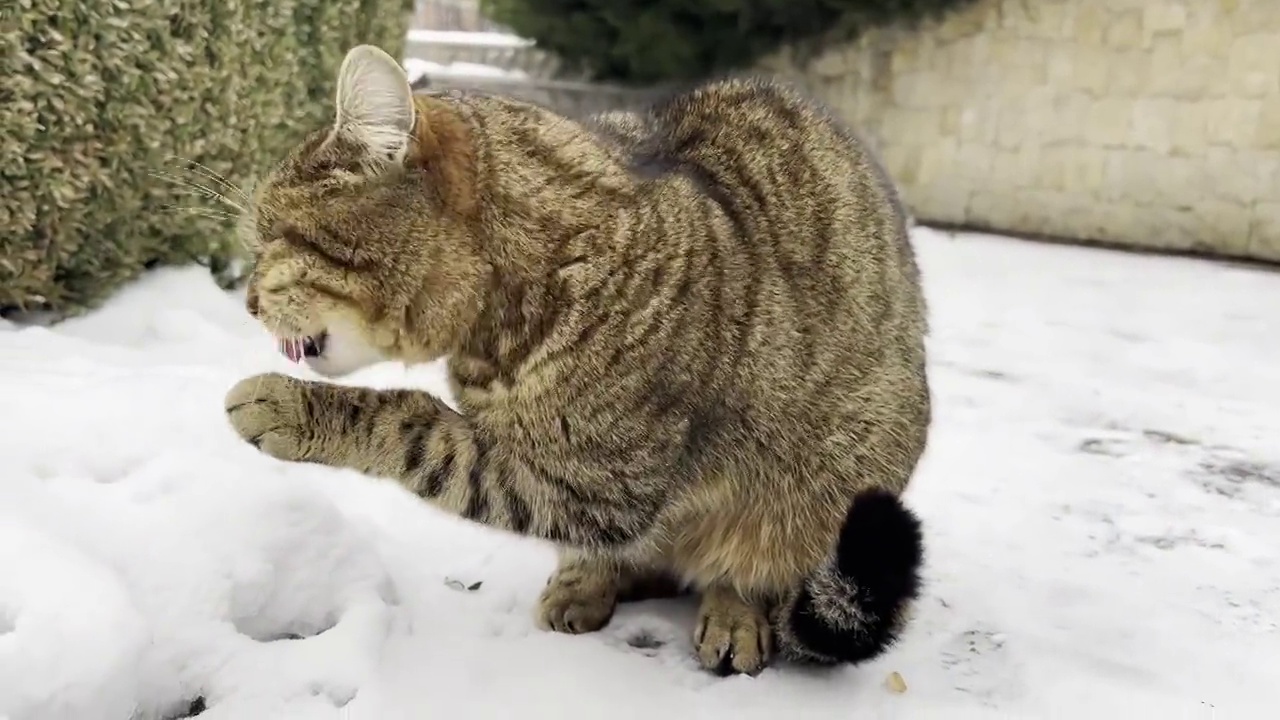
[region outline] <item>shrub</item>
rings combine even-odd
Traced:
[[[484,13],[584,69],[598,79],[638,83],[687,80],[747,66],[780,46],[825,37],[851,38],[866,27],[891,22],[908,22],[965,4],[973,0],[479,0]]]
[[[373,42],[396,54],[402,49],[411,0],[12,0],[0,14],[0,229],[0,309],[45,309],[62,315],[87,308],[147,266],[195,261],[209,264],[225,280],[236,252],[226,205],[162,178],[174,174],[236,197],[201,175],[197,162],[242,187],[331,112],[332,85],[338,65],[350,45]]]

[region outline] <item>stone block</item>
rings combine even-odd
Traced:
[[[999,28],[1016,31],[1024,29],[1030,25],[1030,14],[1034,11],[1022,0],[998,0],[1000,6],[997,18]]]
[[[1161,206],[1156,208],[1138,209],[1133,216],[1136,225],[1140,224],[1147,246],[1164,250],[1191,250],[1204,245],[1206,241],[1199,235],[1200,227],[1193,211],[1184,207]]]
[[[1064,165],[1063,190],[1080,197],[1091,197],[1102,183],[1105,171],[1106,151],[1086,147],[1068,148],[1067,160]]]
[[[887,171],[897,184],[904,187],[914,185],[919,181],[918,173],[921,163],[921,145],[916,143],[900,143],[886,146],[880,154],[881,159]]]
[[[955,158],[955,171],[958,176],[974,181],[989,182],[992,170],[994,151],[991,147],[985,145],[973,143],[962,143],[957,146]]]
[[[993,146],[1003,150],[1015,150],[1026,145],[1039,143],[1039,133],[1041,129],[1028,123],[1023,107],[1018,103],[1005,102],[1000,105]]]
[[[1228,77],[1233,93],[1239,96],[1253,98],[1280,94],[1280,33],[1246,35],[1235,38],[1230,49],[1228,67]]]
[[[1113,203],[1101,203],[1091,209],[1094,216],[1098,239],[1125,243],[1139,247],[1174,249],[1185,249],[1189,247],[1193,237],[1190,231],[1190,214],[1166,208],[1141,207],[1128,203]]]
[[[1010,230],[1026,230],[1020,224],[1015,216],[1019,212],[1018,201],[1007,192],[996,192],[985,189],[974,190],[970,196],[965,215],[965,222],[991,228],[1004,228]]]
[[[1057,191],[1065,189],[1065,168],[1069,149],[1061,147],[1046,147],[1039,150],[1039,165],[1034,171],[1032,186],[1038,189]]]
[[[1050,109],[1053,117],[1054,130],[1053,135],[1055,142],[1077,145],[1085,139],[1091,111],[1096,101],[1086,93],[1078,91],[1057,91],[1054,96]]]
[[[1052,225],[1049,229],[1054,235],[1085,241],[1098,241],[1123,242],[1127,226],[1131,222],[1128,217],[1129,206],[1115,206],[1071,195],[1068,202],[1052,219]]]
[[[1144,37],[1144,43],[1149,44],[1155,36],[1165,34],[1180,34],[1188,22],[1186,0],[1149,0],[1143,9],[1142,18],[1142,29]]]
[[[1256,138],[1263,104],[1261,100],[1229,98],[1210,101],[1207,134],[1208,143],[1235,148],[1240,148],[1252,146]]]
[[[835,46],[826,49],[816,57],[809,62],[808,70],[819,77],[836,77],[854,69],[850,65],[848,55],[843,47]]]
[[[907,201],[914,212],[921,219],[937,222],[954,223],[959,224],[967,221],[966,211],[970,201],[970,191],[966,185],[953,182],[944,181],[936,183],[916,185],[907,191]]]
[[[1193,247],[1207,251],[1224,253],[1236,256],[1244,256],[1247,252],[1250,240],[1250,224],[1251,216],[1248,208],[1233,203],[1210,199],[1198,199],[1190,209],[1195,223]]]
[[[1036,188],[1029,188],[1011,192],[1017,203],[1010,211],[1010,225],[1017,231],[1063,237],[1077,237],[1069,219],[1079,206],[1079,200],[1059,191]]]
[[[968,104],[960,110],[958,139],[964,142],[976,142],[995,146],[999,132],[998,115],[999,106],[995,103]]]
[[[1021,113],[1022,123],[1032,134],[1031,143],[1049,144],[1060,143],[1066,136],[1059,116],[1056,110],[1057,98],[1055,89],[1049,86],[1041,85],[1029,89],[1022,93]]]
[[[1280,94],[1267,97],[1262,103],[1259,112],[1253,146],[1263,150],[1280,150]]]
[[[1250,167],[1255,181],[1255,200],[1280,199],[1280,155],[1280,151],[1272,151],[1247,150],[1242,153],[1246,158],[1251,158]]]
[[[890,71],[895,75],[912,72],[923,66],[919,52],[921,43],[917,37],[907,36],[899,38],[899,42],[894,44],[890,57]]]
[[[1152,204],[1168,207],[1184,206],[1204,199],[1204,187],[1205,179],[1203,169],[1199,160],[1190,158],[1172,156],[1165,153],[1144,151],[1135,155],[1133,161],[1141,164],[1138,175],[1147,179],[1148,186],[1142,189]]]
[[[1100,47],[1104,44],[1106,30],[1110,23],[1106,3],[1092,2],[1079,6],[1075,15],[1072,37],[1078,43],[1084,46]]]
[[[1106,203],[1092,201],[1082,206],[1071,220],[1071,237],[1086,241],[1123,241],[1123,230],[1124,216],[1117,207]]]
[[[1026,88],[1044,86],[1048,77],[1046,44],[1041,41],[1031,40],[1003,35],[990,37],[990,64],[999,70],[997,76],[1002,86],[1016,88]]]
[[[1280,167],[1280,158],[1274,153],[1264,153],[1249,149],[1239,151],[1228,148],[1210,147],[1197,163],[1203,178],[1201,195],[1211,197],[1246,207],[1260,199],[1275,196],[1277,184],[1277,172]]]
[[[1131,118],[1131,101],[1123,98],[1114,98],[1106,97],[1096,101],[1090,108],[1085,133],[1085,140],[1097,146],[1122,147],[1126,144],[1130,135],[1129,129]]]
[[[950,183],[956,185],[961,185],[955,181],[954,174],[958,144],[952,140],[947,140],[932,142],[926,140],[921,143],[921,152],[917,172],[917,183],[921,185],[944,184]]]
[[[1280,262],[1280,201],[1264,201],[1254,204],[1250,217],[1248,250],[1251,256],[1266,260]]]
[[[1114,211],[1111,222],[1116,223],[1113,231],[1115,241],[1129,243],[1135,246],[1164,250],[1191,250],[1197,242],[1197,224],[1191,209],[1184,207],[1148,207],[1118,206]]]
[[[1015,151],[997,151],[992,160],[991,185],[998,187],[1028,187],[1036,184],[1042,166],[1040,162],[1040,148],[1033,146],[1028,146]]]
[[[961,108],[957,105],[950,105],[941,109],[940,126],[940,133],[942,137],[958,137],[960,129]]]
[[[1111,21],[1105,29],[1104,34],[1104,42],[1109,48],[1128,50],[1146,47],[1147,38],[1144,34],[1144,22],[1143,11],[1136,9],[1128,9],[1112,12]]]
[[[891,93],[894,102],[901,107],[915,109],[929,109],[945,106],[949,94],[954,94],[956,83],[949,81],[942,73],[926,71],[915,71],[893,76]]]
[[[1106,94],[1109,82],[1109,76],[1111,71],[1108,54],[1102,50],[1085,46],[1076,46],[1076,51],[1072,58],[1072,74],[1070,87],[1088,92],[1096,97]]]
[[[1172,126],[1171,151],[1178,156],[1197,156],[1203,154],[1208,143],[1208,128],[1209,106],[1205,102],[1177,101],[1172,114]]]
[[[1272,0],[1219,0],[1218,4],[1222,7],[1222,16],[1224,23],[1229,22],[1234,33],[1241,35],[1252,33],[1273,33],[1280,32],[1280,5]]]
[[[1169,166],[1170,157],[1148,150],[1113,150],[1105,152],[1103,180],[1100,184],[1100,194],[1105,200],[1136,205],[1153,205],[1169,201],[1171,187],[1186,183],[1175,179],[1171,180],[1161,175],[1175,173],[1178,168]],[[1181,202],[1186,205],[1185,197]]]
[[[1149,57],[1149,82],[1144,89],[1146,93],[1190,99],[1195,99],[1223,94],[1221,89],[1226,71],[1226,63],[1223,59],[1210,56],[1195,56],[1185,55],[1178,38],[1170,36],[1158,36],[1152,41]]]
[[[1075,7],[1074,3],[1052,2],[1038,2],[1034,3],[1026,3],[1027,14],[1025,27],[1021,31],[1024,36],[1041,40],[1058,40],[1069,36],[1073,29],[1071,25],[1074,21],[1074,13]]]
[[[895,135],[909,142],[914,142],[918,143],[931,141],[941,136],[941,119],[938,113],[928,110],[919,110],[896,108],[892,112],[885,115],[886,122],[890,122],[896,125]]]
[[[941,42],[949,42],[978,35],[982,32],[988,16],[996,13],[996,7],[986,3],[975,3],[955,12],[947,13],[934,30],[937,37]]]
[[[1187,56],[1184,52],[1180,52],[1182,59],[1180,70],[1167,84],[1167,93],[1174,97],[1191,100],[1226,97],[1230,86],[1224,81],[1227,71],[1227,61],[1222,58],[1206,55]]]
[[[1205,56],[1225,58],[1230,50],[1234,34],[1230,26],[1213,2],[1204,2],[1193,6],[1191,16],[1181,35],[1181,45],[1186,57]]]
[[[1108,72],[1108,94],[1112,96],[1129,97],[1137,97],[1147,93],[1150,81],[1151,54],[1142,50],[1130,50],[1126,51],[1115,51],[1105,61]]]
[[[1172,148],[1177,101],[1169,98],[1146,97],[1135,100],[1132,107],[1130,127],[1130,146],[1150,149],[1160,152],[1167,152]]]
[[[1046,47],[1046,78],[1048,83],[1053,86],[1068,86],[1072,81],[1074,73],[1074,50],[1078,50],[1078,46],[1065,46],[1057,44],[1051,44]]]

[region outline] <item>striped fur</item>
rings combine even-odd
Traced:
[[[899,500],[926,445],[931,408],[925,369],[925,309],[902,209],[885,174],[851,133],[792,89],[763,79],[709,82],[638,113],[614,113],[579,123],[512,99],[453,93],[416,95],[414,135],[402,164],[371,174],[359,141],[332,130],[318,131],[261,183],[244,231],[258,249],[249,310],[279,334],[331,333],[377,357],[415,363],[446,356],[461,414],[422,392],[361,389],[267,375],[245,379],[227,395],[230,420],[240,434],[274,457],[346,467],[393,480],[447,513],[558,545],[562,564],[543,593],[538,616],[542,626],[571,633],[599,629],[620,600],[685,588],[703,598],[695,644],[702,665],[723,672],[758,672],[778,650],[797,661],[854,662],[874,656],[892,644],[918,591],[922,544],[918,522]],[[312,365],[325,374],[345,373],[321,356]]]

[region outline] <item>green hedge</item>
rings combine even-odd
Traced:
[[[864,28],[894,22],[910,22],[969,3],[973,0],[480,0],[483,13],[587,70],[596,78],[634,83],[688,80],[719,72],[744,68],[782,45],[824,38],[851,38]]]
[[[158,176],[168,175],[213,186],[195,170],[195,162],[243,186],[332,113],[332,83],[344,53],[356,43],[373,42],[398,55],[403,45],[411,0],[10,0],[0,15],[0,283],[0,309],[42,309],[65,315],[90,307],[148,266],[196,261],[208,264],[225,279],[230,276],[229,263],[237,254],[225,206]]]

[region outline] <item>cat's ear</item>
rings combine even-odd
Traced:
[[[385,162],[401,162],[407,153],[415,117],[412,89],[405,71],[390,55],[373,45],[358,45],[348,52],[338,72],[336,96],[336,130],[356,140],[368,148],[371,156]]]

